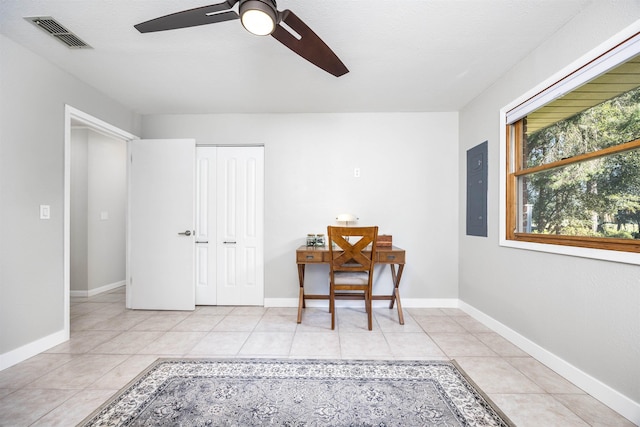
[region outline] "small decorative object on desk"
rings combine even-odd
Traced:
[[[306,246],[315,246],[316,244],[316,235],[314,234],[307,234],[306,242]]]
[[[376,246],[381,247],[392,247],[392,235],[378,235],[377,239]]]
[[[324,234],[308,234],[306,240],[306,246],[308,247],[312,247],[325,246],[327,241]]]

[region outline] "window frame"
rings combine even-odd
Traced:
[[[538,167],[523,169],[521,156],[515,153],[522,153],[521,144],[524,127],[522,119],[532,112],[640,53],[640,22],[632,25],[512,102],[500,110],[500,154],[503,166],[500,172],[500,245],[510,247],[620,262],[640,265],[640,240],[538,234],[517,232],[518,204],[518,177],[534,171],[554,168],[580,160],[585,160],[609,154],[613,151],[626,151],[640,147],[640,140],[625,144],[625,148],[614,147],[594,153],[590,153]]]
[[[626,239],[603,237],[572,236],[547,234],[536,234],[516,231],[518,219],[521,213],[517,207],[521,205],[518,199],[520,195],[518,187],[518,178],[524,176],[538,172],[546,171],[567,165],[576,164],[584,161],[633,150],[640,149],[640,139],[609,147],[604,149],[541,165],[527,168],[522,167],[521,157],[522,149],[521,145],[524,138],[522,137],[523,119],[511,125],[507,125],[509,129],[507,137],[508,150],[516,151],[510,158],[516,170],[510,171],[507,180],[507,202],[508,206],[507,229],[507,239],[512,240],[593,248],[598,249],[613,250],[640,253],[640,239]]]

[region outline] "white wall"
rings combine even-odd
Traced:
[[[70,207],[71,211],[70,220],[71,224],[70,243],[70,290],[75,291],[88,291],[88,228],[87,224],[88,172],[88,129],[72,129],[71,136],[71,196]]]
[[[88,287],[89,291],[121,284],[125,281],[126,237],[126,203],[127,199],[126,166],[127,151],[125,141],[119,140],[90,131],[88,145],[88,168],[89,172],[88,183],[88,250],[89,254],[88,275]]]
[[[126,142],[84,128],[73,128],[71,136],[71,195],[71,288],[78,296],[85,296],[124,284],[125,276],[125,229],[127,190],[126,185]]]
[[[551,39],[531,53],[499,81],[463,109],[460,114],[460,168],[464,171],[466,150],[485,140],[489,140],[489,238],[465,237],[464,211],[466,190],[462,179],[459,188],[460,212],[460,299],[553,355],[559,368],[566,363],[593,380],[583,382],[594,386],[591,392],[628,416],[634,415],[640,420],[640,328],[640,268],[631,265],[508,248],[499,246],[499,170],[505,166],[499,156],[499,110],[632,23],[640,16],[640,2],[598,1],[585,10]]]
[[[64,339],[64,321],[63,211],[64,201],[64,109],[67,104],[130,132],[137,133],[136,123],[137,118],[133,113],[102,94],[10,40],[0,34],[0,287],[0,369],[39,352]],[[39,220],[39,207],[43,203],[51,206],[51,220]]]
[[[265,297],[269,299],[297,298],[298,282],[294,249],[303,244],[307,233],[326,233],[326,225],[334,225],[336,215],[345,212],[357,214],[360,218],[359,225],[378,225],[382,234],[392,234],[394,244],[407,249],[407,262],[401,286],[402,301],[408,306],[416,299],[457,299],[458,152],[457,113],[383,113],[377,114],[287,114],[265,115],[192,115],[146,116],[143,121],[143,138],[195,138],[198,144],[265,144]],[[326,289],[328,271],[324,265],[307,268],[307,281],[310,291],[319,288]],[[388,266],[379,277],[375,290],[392,292]],[[361,168],[361,178],[354,178],[354,167]]]

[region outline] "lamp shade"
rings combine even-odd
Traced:
[[[342,213],[337,216],[336,219],[339,222],[346,222],[344,223],[352,222],[356,221],[358,219],[355,215],[348,213]]]
[[[264,1],[260,0],[246,0],[240,4],[240,13],[242,25],[251,33],[257,35],[269,35],[275,30],[275,26],[277,22],[277,13],[275,9],[268,0]]]

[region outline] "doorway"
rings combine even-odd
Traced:
[[[131,140],[136,138],[136,136],[116,127],[97,118],[65,104],[65,120],[64,124],[65,128],[64,141],[64,207],[63,230],[64,241],[63,246],[63,250],[64,297],[63,301],[64,307],[64,331],[65,339],[69,339],[70,335],[70,307],[71,285],[71,182],[72,179],[71,170],[72,163],[71,158],[72,129],[77,126],[81,126],[91,131],[126,143]],[[108,210],[106,215],[108,218]]]
[[[70,213],[71,239],[71,297],[90,297],[125,285],[125,272],[126,194],[126,164],[127,152],[126,141],[106,135],[80,124],[72,123],[71,142],[71,209]]]

